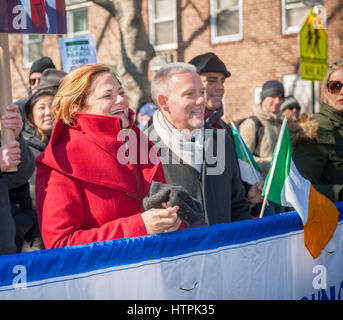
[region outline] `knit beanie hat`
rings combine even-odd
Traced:
[[[295,107],[299,109],[300,110],[301,108],[299,102],[292,96],[290,96],[285,99],[285,101],[281,104],[280,109],[280,111],[284,111],[286,109]]]
[[[37,60],[32,63],[30,71],[30,75],[33,73],[37,72],[39,73],[43,73],[44,70],[48,68],[56,69],[56,68],[50,57],[48,57],[44,56],[46,57],[41,57],[41,58]]]
[[[227,70],[225,65],[218,57],[218,56],[211,52],[206,53],[195,57],[191,60],[190,59],[189,63],[195,66],[197,70],[198,74],[209,72],[216,72],[224,74],[225,78],[230,77],[231,73]]]
[[[283,99],[284,99],[284,88],[282,83],[276,80],[272,80],[265,82],[262,88],[261,99],[262,102],[266,97],[273,96],[278,96]]]

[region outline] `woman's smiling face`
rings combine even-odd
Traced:
[[[47,95],[43,95],[45,96],[40,97],[34,105],[32,109],[32,115],[33,121],[37,127],[38,128],[44,131],[48,131],[52,130],[53,124],[53,115],[51,111],[51,107],[53,99],[53,96]]]
[[[122,128],[127,128],[130,124],[128,116],[129,112],[129,106],[127,97],[121,85],[117,79],[112,73],[108,72],[103,72],[96,75],[93,80],[91,85],[90,92],[86,100],[86,107],[84,111],[85,113],[120,117],[122,124]]]

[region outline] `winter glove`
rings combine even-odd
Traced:
[[[153,181],[150,188],[149,197],[145,197],[142,202],[142,206],[145,211],[154,208],[162,208],[162,202],[166,202],[168,206],[179,206],[178,215],[182,221],[187,225],[185,226],[191,226],[199,223],[204,220],[204,216],[202,208],[200,202],[190,196],[187,192],[184,187],[180,186],[173,186],[166,184],[162,184],[158,182]]]

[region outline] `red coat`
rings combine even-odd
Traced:
[[[141,207],[141,199],[147,195],[152,180],[166,183],[161,163],[154,164],[150,162],[146,164],[119,164],[117,154],[125,155],[124,142],[117,138],[121,128],[119,118],[113,117],[80,113],[72,128],[58,121],[53,130],[50,141],[45,151],[36,159],[37,173],[36,185],[37,213],[42,236],[46,248],[54,248],[114,239],[147,235],[141,215],[143,211]],[[152,150],[153,144],[134,124],[131,131],[136,133],[138,150],[139,155],[141,139],[146,149]],[[133,147],[129,152],[132,160],[135,156]],[[131,120],[134,112],[130,112]]]

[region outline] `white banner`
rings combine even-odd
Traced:
[[[94,243],[87,245],[2,256],[0,258],[0,299],[95,299],[156,300],[160,299],[177,300],[264,299],[298,299],[320,300],[324,299],[343,300],[343,203],[335,204],[340,212],[339,223],[333,238],[317,259],[313,259],[304,245],[303,232],[301,220],[296,212],[287,213],[265,218],[191,229],[153,236],[124,239]]]

